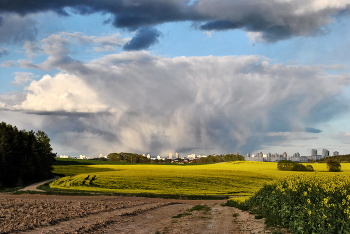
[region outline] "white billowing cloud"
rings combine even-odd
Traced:
[[[341,94],[344,80],[325,73],[321,67],[313,66],[271,64],[267,59],[259,56],[231,56],[181,57],[169,58],[151,55],[146,52],[125,52],[118,54],[113,54],[85,63],[77,61],[56,63],[62,72],[54,77],[44,76],[40,81],[34,81],[25,89],[28,93],[25,100],[12,107],[18,110],[46,115],[46,120],[42,130],[48,129],[55,140],[78,152],[94,155],[116,151],[167,153],[174,151],[212,153],[241,151],[243,153],[258,149],[261,145],[285,140],[288,136],[288,132],[298,131],[318,123],[327,121],[347,105]],[[52,60],[60,61],[67,54],[56,52],[51,55]]]
[[[3,109],[14,110],[14,108],[13,107],[19,103],[24,101],[26,98],[26,93],[22,92],[12,92],[8,93],[0,94],[0,110]]]
[[[25,101],[20,104],[15,106],[16,109],[38,112],[80,112],[85,113],[106,111],[108,107],[105,105],[100,103],[96,91],[88,87],[84,82],[84,81],[72,75],[62,74],[58,74],[54,77],[47,75],[38,81],[32,81],[26,89],[28,93]]]

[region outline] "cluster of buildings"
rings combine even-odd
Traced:
[[[158,156],[153,156],[150,154],[144,154],[142,155],[152,160],[165,160],[165,159],[173,161],[190,161],[203,157],[208,157],[204,155],[189,154],[191,155],[183,156],[181,157],[179,153],[177,152],[175,153],[169,153],[169,155],[168,156],[164,156],[156,155]],[[91,159],[91,158],[84,155],[74,156],[62,155],[57,156],[60,158],[85,159]],[[97,157],[100,158],[107,158],[107,156],[102,154],[101,154]]]
[[[254,154],[247,153],[245,156],[245,160],[248,161],[256,161],[273,162],[277,162],[281,160],[288,160],[296,162],[302,162],[315,161],[323,158],[331,156],[329,150],[325,149],[322,150],[322,154],[320,155],[317,154],[317,149],[312,149],[311,151],[311,155],[309,156],[301,156],[298,152],[293,154],[292,156],[288,156],[286,152],[282,154],[277,154],[279,153],[274,154],[268,153],[269,154],[264,154],[260,152],[254,155]],[[339,156],[339,152],[334,150],[333,155],[334,156]]]
[[[203,157],[207,157],[206,155],[202,155],[190,154],[186,156],[179,156],[181,155],[177,152],[175,153],[169,153],[168,156],[162,156],[158,155],[155,157],[154,157],[150,154],[144,154],[142,155],[152,160],[165,160],[176,161],[174,162],[179,161],[189,162],[195,159],[201,158]]]
[[[74,156],[63,155],[59,155],[58,158],[65,158],[80,159],[90,159],[90,158],[84,155]],[[97,157],[100,158],[106,158],[108,157],[102,154],[101,154]]]

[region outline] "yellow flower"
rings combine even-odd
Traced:
[[[329,200],[329,198],[324,198],[323,201],[324,204],[327,204]]]

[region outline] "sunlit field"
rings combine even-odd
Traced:
[[[119,193],[141,193],[164,194],[195,195],[214,195],[251,196],[260,189],[262,188],[265,183],[288,176],[304,174],[311,176],[319,176],[323,175],[327,176],[340,174],[343,175],[350,175],[350,164],[342,164],[342,172],[327,172],[326,164],[312,164],[316,172],[307,172],[281,171],[277,170],[277,163],[267,162],[247,162],[237,161],[235,162],[200,165],[157,165],[153,164],[113,165],[69,165],[71,166],[58,165],[54,166],[54,173],[68,175],[49,184],[51,188],[62,189],[82,190],[89,191]]]

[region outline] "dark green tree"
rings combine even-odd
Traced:
[[[0,187],[7,187],[20,186],[30,181],[49,178],[52,174],[52,165],[55,159],[56,154],[52,153],[52,149],[50,144],[50,140],[44,132],[40,131],[36,133],[33,131],[18,130],[17,127],[12,126],[3,122],[0,125]]]
[[[110,161],[121,162],[138,163],[148,163],[152,161],[146,157],[142,155],[133,153],[128,153],[122,152],[120,153],[111,153],[107,155],[107,159]]]

